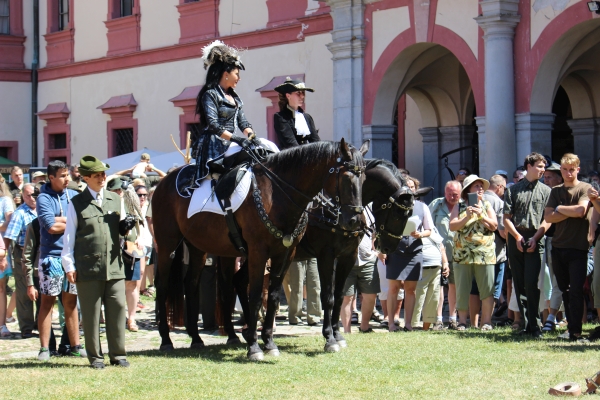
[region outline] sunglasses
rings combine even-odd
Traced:
[[[137,193],[138,197],[142,198],[140,197],[146,197],[149,195],[146,193],[142,193],[144,194],[138,194]]]
[[[467,173],[463,171],[460,171],[459,170],[458,175],[467,175]]]

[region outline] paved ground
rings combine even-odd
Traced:
[[[128,351],[151,350],[157,349],[160,344],[160,338],[157,327],[154,323],[154,303],[150,297],[141,297],[148,308],[137,314],[138,332],[132,332],[126,331],[126,347]],[[18,327],[18,322],[7,324],[9,330],[14,333],[12,338],[0,340],[0,360],[31,358],[36,358],[40,347],[38,336],[28,339],[22,339]],[[306,325],[291,326],[287,321],[277,321],[275,336],[290,335],[296,336],[301,335],[321,335],[321,327],[310,327]],[[175,347],[188,347],[191,341],[184,328],[176,328],[170,335]],[[201,338],[207,345],[218,344],[225,344],[227,337],[219,335],[219,331],[201,331]],[[60,335],[61,331],[58,321],[58,314],[55,306],[55,312],[53,316],[53,327],[55,334]],[[104,352],[108,352],[104,334],[101,334]],[[285,305],[282,309],[283,316],[287,314]],[[243,341],[242,334],[238,333],[239,338]],[[86,340],[83,336],[82,341]]]

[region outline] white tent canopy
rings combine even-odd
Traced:
[[[159,156],[166,153],[165,152],[152,150],[145,148],[134,152],[133,152],[103,160],[102,161],[111,167],[106,171],[107,175],[113,174],[116,172],[132,168],[135,165],[140,162],[140,157],[142,153],[148,153],[151,158],[151,163],[155,164],[154,159]],[[162,170],[160,166],[156,165],[156,167]],[[181,159],[183,158],[179,155]]]
[[[166,173],[170,168],[175,167],[179,167],[184,165],[184,159],[182,155],[177,151],[172,151],[174,152],[166,153],[162,154],[155,157],[152,157],[151,162],[155,167],[162,171]]]

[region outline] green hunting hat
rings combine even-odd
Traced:
[[[85,155],[87,156],[82,157],[80,161],[79,171],[81,175],[88,176],[98,172],[102,172],[107,170],[111,167],[109,165],[104,163],[96,157],[89,155]]]
[[[560,171],[560,166],[558,163],[554,162],[553,162],[544,169],[547,171],[561,172]]]
[[[110,191],[116,191],[114,190],[124,189],[124,182],[126,182],[121,177],[117,177],[112,179],[108,182],[106,189]]]

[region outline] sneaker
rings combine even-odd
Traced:
[[[449,322],[448,329],[451,330],[458,330],[458,326],[457,321],[453,320],[450,320]]]
[[[442,321],[438,321],[433,325],[432,330],[435,331],[440,331],[444,330],[444,325]]]
[[[100,361],[95,361],[89,365],[93,369],[104,369],[105,367],[105,366],[104,362]]]
[[[568,340],[570,337],[569,331],[568,330],[563,333],[557,336],[558,339],[563,339]]]
[[[5,321],[7,322],[5,323],[12,323],[16,322],[16,319],[15,318],[11,316],[12,317],[7,317]]]
[[[86,358],[87,356],[85,349],[83,349],[81,345],[76,345],[78,346],[72,346],[70,347],[70,351],[68,352],[67,356],[74,357],[79,357]]]
[[[569,337],[569,339],[570,342],[575,342],[578,344],[589,344],[590,342],[586,337],[580,336],[573,336]]]
[[[50,353],[49,349],[41,347],[39,352],[37,358],[39,361],[49,361],[51,356]]]
[[[10,338],[12,337],[12,333],[10,332],[6,326],[7,325],[3,325],[1,326],[0,327],[0,338]]]

